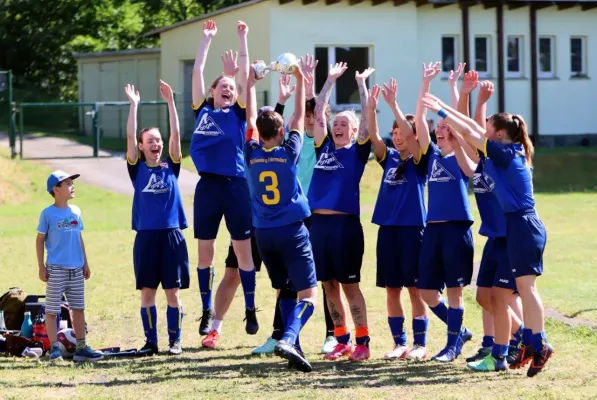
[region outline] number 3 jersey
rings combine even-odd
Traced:
[[[161,162],[156,165],[150,165],[138,159],[133,162],[127,160],[128,172],[134,188],[134,192],[132,212],[132,227],[134,231],[149,230],[172,229],[184,229],[188,227],[177,179],[180,171],[180,163],[175,163],[169,155],[165,162]]]
[[[284,226],[300,221],[311,215],[308,203],[297,177],[297,165],[302,145],[302,137],[297,131],[291,131],[286,141],[280,146],[267,149],[260,143],[250,140],[245,143],[244,151],[245,161],[247,169],[246,174],[251,192],[253,216],[253,225],[257,228],[271,228]]]

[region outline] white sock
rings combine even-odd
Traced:
[[[221,332],[223,321],[221,320],[213,320],[212,325],[212,330],[216,330],[218,333],[219,335]]]

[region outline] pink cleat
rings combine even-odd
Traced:
[[[330,360],[337,360],[342,357],[345,356],[349,356],[353,353],[354,349],[354,347],[351,343],[347,344],[338,343],[331,352],[325,355],[323,359]]]
[[[350,355],[349,359],[352,361],[364,361],[370,358],[370,350],[368,346],[364,345],[357,345],[355,351]]]

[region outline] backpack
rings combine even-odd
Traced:
[[[17,287],[14,287],[9,289],[10,290],[0,297],[0,308],[4,313],[5,324],[8,330],[20,330],[24,319],[24,314],[26,293],[21,289]]]

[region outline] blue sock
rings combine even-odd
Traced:
[[[521,324],[516,332],[511,336],[514,338],[510,340],[510,345],[517,346],[522,341],[524,326],[524,324]]]
[[[350,333],[346,333],[346,334],[340,336],[336,336],[338,343],[344,344],[348,344],[350,340]]]
[[[496,344],[494,343],[492,347],[492,351],[491,353],[494,358],[498,359],[502,359],[506,357],[507,357],[509,345],[504,345]]]
[[[484,348],[492,347],[494,344],[494,336],[489,336],[485,335],[487,336],[483,336],[482,345],[483,349]]]
[[[434,307],[430,307],[431,311],[442,321],[447,324],[448,324],[448,308],[443,298],[438,305]]]
[[[532,335],[533,337],[532,330],[530,329],[524,328],[523,331],[522,340],[523,346],[527,346],[531,345],[532,341]]]
[[[200,292],[203,308],[203,310],[207,310],[212,309],[212,292],[213,284],[215,276],[215,270],[213,266],[208,267],[210,268],[201,269],[197,269],[198,276],[198,280]]]
[[[183,314],[183,309],[182,305],[178,307],[167,307],[167,323],[169,339],[172,342],[179,341],[181,337],[181,333]]]
[[[283,341],[293,345],[296,343],[299,333],[314,312],[314,307],[312,303],[307,301],[299,301],[295,306],[286,322],[285,332],[282,338]]]
[[[456,347],[461,330],[462,327],[464,310],[463,308],[455,309],[450,307],[447,312],[448,316],[447,315],[448,335],[447,347]]]
[[[297,336],[294,346],[301,354],[304,354],[301,347],[300,342],[300,333],[299,336]]]
[[[404,325],[405,317],[388,317],[388,322],[390,329],[395,345],[406,345],[407,340],[407,336],[404,329]]]
[[[544,347],[544,345],[548,343],[545,331],[543,331],[536,333],[532,334],[532,343],[533,351],[537,353],[542,351]]]
[[[426,337],[428,326],[429,319],[425,318],[426,319],[413,319],[412,324],[413,322],[413,327],[414,345],[417,345],[425,347],[426,345]]]
[[[244,294],[245,302],[245,307],[249,309],[255,309],[255,300],[256,278],[256,272],[254,268],[250,271],[245,271],[239,268],[239,273],[242,286]]]
[[[157,311],[155,305],[150,307],[141,307],[140,312],[145,335],[147,342],[157,344],[158,340],[157,335]]]

